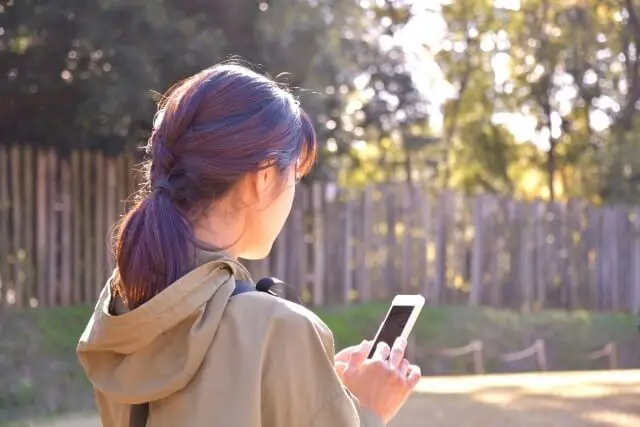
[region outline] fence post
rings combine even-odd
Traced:
[[[474,237],[472,249],[471,276],[471,289],[469,299],[469,305],[476,306],[481,303],[483,288],[483,254],[484,250],[483,239],[483,229],[482,225],[483,219],[483,196],[477,196],[474,201],[473,220]]]
[[[12,283],[13,303],[19,307],[23,305],[23,275],[22,266],[24,261],[23,238],[23,234],[25,223],[22,210],[24,195],[22,189],[20,176],[21,160],[21,152],[18,146],[13,146],[10,152],[11,160],[11,177],[10,181],[12,193],[13,205],[13,244],[11,250],[12,257],[14,262],[13,269],[14,270]]]
[[[47,246],[48,263],[47,306],[53,306],[58,304],[57,300],[59,287],[58,272],[58,264],[57,257],[59,248],[57,235],[58,229],[58,203],[59,199],[57,175],[58,171],[57,155],[54,150],[49,150],[47,154],[47,161],[48,165],[47,178],[49,199],[47,221],[48,232],[48,248]]]
[[[352,211],[353,207],[352,198],[352,194],[348,190],[344,192],[346,199],[342,206],[344,210],[344,233],[343,240],[344,250],[342,287],[343,288],[342,297],[342,301],[345,305],[351,303],[353,287],[353,271],[352,267],[354,246],[353,248],[353,230]]]
[[[635,209],[634,215],[633,228],[634,229],[631,250],[631,279],[632,283],[630,285],[633,290],[633,294],[631,300],[631,312],[636,316],[640,315],[640,207]]]
[[[447,242],[448,220],[449,214],[448,210],[449,206],[449,194],[446,190],[439,196],[438,209],[438,223],[436,241],[436,250],[435,285],[433,289],[431,301],[432,305],[439,305],[444,297],[443,293],[446,292],[447,284]]]
[[[319,306],[323,304],[324,300],[324,290],[325,286],[324,279],[324,271],[325,267],[324,258],[324,226],[322,214],[323,212],[323,186],[319,183],[313,183],[311,188],[312,192],[313,228],[313,266],[314,270],[313,291],[313,296],[312,300],[314,306]]]
[[[8,171],[9,159],[5,146],[0,146],[0,236],[8,236],[10,227],[9,224],[11,209],[8,184],[9,180]],[[0,239],[0,307],[5,303],[5,293],[9,278],[9,265],[8,261],[10,246],[6,238]]]
[[[531,312],[533,305],[533,290],[534,284],[533,251],[532,244],[535,235],[534,232],[533,219],[535,215],[535,204],[533,209],[526,204],[521,211],[524,216],[522,225],[523,229],[521,234],[520,245],[519,274],[521,293],[521,306],[524,312]]]
[[[24,290],[24,301],[30,306],[35,305],[36,284],[35,271],[36,267],[35,258],[35,248],[34,241],[35,231],[33,226],[34,222],[34,153],[32,147],[24,147],[24,159],[22,174],[23,179],[24,203],[24,211],[23,216],[26,223],[23,234],[24,238],[24,251],[26,256],[23,264],[25,285]]]
[[[71,283],[71,265],[73,261],[71,245],[71,232],[72,234],[71,219],[72,212],[71,207],[71,181],[70,172],[71,168],[68,160],[64,159],[61,163],[60,173],[61,173],[61,223],[61,246],[60,267],[61,271],[60,290],[60,299],[63,306],[68,306],[72,304],[72,292],[73,294],[72,286],[78,286]]]

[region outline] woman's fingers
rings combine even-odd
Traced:
[[[421,378],[421,368],[415,365],[410,365],[408,369],[407,377],[407,385],[409,389],[409,390],[413,390],[420,380]]]
[[[383,342],[379,342],[373,355],[372,360],[375,360],[382,361],[386,362],[389,357],[390,353],[390,349],[388,345],[387,344]]]
[[[335,362],[341,362],[348,363],[350,357],[353,352],[360,351],[364,351],[368,353],[370,350],[372,345],[372,341],[363,340],[360,344],[348,347],[342,350],[336,354],[334,358]]]
[[[402,378],[408,378],[409,371],[411,366],[409,361],[407,359],[403,359],[398,369],[398,372]]]
[[[395,341],[393,347],[390,352],[389,361],[389,365],[394,369],[398,369],[404,357],[404,354],[406,349],[407,343],[406,339],[402,337],[398,337]]]
[[[369,353],[371,345],[365,342],[363,342],[356,350],[352,351],[349,357],[347,364],[351,369],[358,368],[363,364],[367,357]]]

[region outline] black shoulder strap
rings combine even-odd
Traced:
[[[244,293],[252,291],[256,291],[256,287],[250,283],[245,281],[239,280],[236,279],[236,285],[231,297]]]
[[[149,414],[149,403],[136,404],[131,406],[130,414],[129,427],[146,427]],[[256,287],[248,282],[236,279],[236,286],[231,296],[232,297],[247,292],[256,291]]]

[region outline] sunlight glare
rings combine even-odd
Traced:
[[[499,9],[505,9],[509,10],[516,11],[520,10],[520,0],[495,0],[494,2],[494,6]]]

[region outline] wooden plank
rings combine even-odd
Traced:
[[[568,202],[567,209],[567,231],[568,279],[566,293],[567,291],[568,305],[569,309],[573,310],[581,307],[582,305],[579,300],[579,290],[581,277],[580,272],[581,263],[580,256],[580,239],[579,235],[580,231],[581,207],[577,200],[573,199]]]
[[[71,180],[71,166],[68,159],[61,159],[60,164],[61,169],[60,172],[61,177],[60,190],[60,213],[61,219],[60,223],[61,227],[60,238],[61,243],[60,262],[60,303],[64,306],[68,306],[72,304],[72,267],[72,262],[73,256],[71,244],[72,230],[72,217]]]
[[[415,198],[414,191],[414,187],[406,182],[402,187],[402,206],[401,215],[403,227],[402,242],[402,248],[400,260],[400,288],[405,292],[410,293],[414,292],[417,285],[412,274],[412,268],[414,256],[413,251],[413,231],[415,220],[416,212],[412,207]]]
[[[22,168],[21,156],[21,152],[18,146],[13,146],[10,151],[11,161],[11,192],[13,221],[12,219],[13,243],[11,250],[14,263],[13,266],[12,289],[9,290],[12,294],[13,303],[18,307],[24,306],[24,263],[26,256],[24,252],[24,238],[23,233],[26,226],[22,210],[24,202],[23,201],[24,195],[22,191],[21,166]]]
[[[24,206],[24,218],[25,222],[24,235],[24,248],[26,256],[24,261],[25,285],[25,302],[31,306],[37,306],[37,295],[35,278],[36,276],[35,270],[36,266],[35,261],[35,229],[34,206],[35,202],[34,193],[34,151],[29,147],[23,148],[24,154],[23,180]]]
[[[507,211],[507,222],[506,226],[507,242],[507,251],[509,262],[505,274],[506,280],[502,287],[502,292],[504,293],[503,300],[508,308],[519,308],[518,300],[519,296],[517,283],[519,278],[519,248],[520,250],[519,242],[522,237],[521,218],[520,214],[521,210],[518,202],[512,199],[504,199]]]
[[[5,288],[8,284],[10,271],[9,264],[10,242],[8,238],[10,229],[11,209],[11,205],[9,197],[9,157],[5,146],[0,146],[0,236],[4,236],[0,241],[0,308],[5,302]]]
[[[49,237],[48,224],[49,219],[48,192],[48,152],[44,150],[38,150],[36,154],[36,205],[35,209],[36,213],[36,262],[37,300],[37,305],[46,305],[49,285],[48,262]]]
[[[571,220],[571,206],[567,203],[559,204],[559,214],[558,218],[559,226],[559,234],[555,236],[557,243],[558,250],[560,261],[560,269],[559,274],[560,280],[559,287],[559,296],[558,307],[569,310],[570,308],[569,294],[568,289],[572,284],[571,269],[569,253],[570,226]]]
[[[384,191],[383,191],[386,209],[386,234],[384,247],[385,257],[384,291],[383,298],[389,298],[393,295],[400,293],[400,284],[397,275],[396,261],[398,249],[398,243],[397,239],[396,228],[398,221],[399,200],[397,196],[397,189],[395,185],[390,184],[383,185]]]
[[[106,223],[107,239],[105,243],[105,263],[107,267],[107,275],[110,275],[115,266],[115,260],[112,248],[113,229],[117,220],[117,211],[118,207],[117,192],[117,159],[112,157],[106,157],[106,208]]]
[[[119,220],[122,215],[126,212],[126,201],[129,196],[129,183],[131,172],[127,166],[127,157],[124,155],[120,155],[117,160],[117,170],[116,174],[117,190],[117,219]]]
[[[342,267],[340,263],[342,259],[340,255],[341,249],[340,231],[341,221],[339,207],[337,201],[337,190],[334,183],[326,183],[323,187],[322,195],[321,216],[323,223],[329,226],[322,227],[323,249],[324,253],[323,258],[323,262],[325,266],[333,266],[323,271],[324,304],[329,305],[339,303],[340,298],[338,285],[341,278],[340,272]]]
[[[93,273],[95,268],[94,259],[95,232],[94,225],[93,209],[91,208],[96,205],[93,201],[95,196],[93,189],[94,178],[92,173],[94,170],[94,159],[90,151],[86,151],[82,153],[82,174],[83,178],[82,195],[82,218],[83,228],[82,255],[83,277],[82,281],[83,285],[83,300],[86,302],[93,302],[95,298],[95,293],[96,285]]]
[[[577,228],[574,232],[573,238],[576,251],[576,258],[575,263],[577,275],[576,297],[580,308],[588,311],[591,307],[589,291],[589,274],[590,270],[589,259],[589,251],[590,237],[588,227],[588,220],[587,203],[581,200],[577,208],[579,217],[576,222]]]
[[[105,181],[105,158],[103,153],[97,151],[94,153],[95,161],[95,171],[96,175],[95,180],[96,185],[94,189],[95,199],[95,209],[94,213],[95,217],[94,228],[95,238],[94,251],[94,275],[93,279],[94,287],[94,291],[93,298],[96,298],[104,284],[106,274],[105,259],[106,237],[105,210],[105,203],[106,189],[104,185]]]
[[[358,267],[355,279],[360,301],[371,301],[373,296],[371,276],[372,261],[371,244],[373,228],[372,221],[372,205],[371,194],[372,190],[371,186],[367,186],[361,193],[360,204],[361,219],[359,228],[360,237],[359,248],[356,255],[358,259]]]
[[[81,237],[83,228],[82,201],[83,193],[82,195],[81,154],[77,151],[73,151],[70,158],[71,170],[71,200],[73,220],[72,221],[72,277],[73,291],[72,300],[74,304],[79,304],[83,301],[82,296],[82,250],[83,250]]]
[[[484,200],[482,196],[477,196],[474,201],[473,217],[474,237],[472,250],[471,273],[471,289],[469,297],[469,305],[474,306],[480,305],[483,292],[483,256],[484,252],[483,231],[483,202]]]
[[[546,220],[545,216],[546,210],[546,204],[540,201],[534,202],[536,213],[536,235],[535,239],[536,245],[536,305],[538,309],[542,309],[546,304],[547,274],[545,267],[546,267],[546,249],[547,243],[546,236]]]
[[[377,185],[373,190],[371,195],[372,207],[371,250],[372,267],[370,273],[372,295],[371,296],[373,300],[382,298],[381,288],[385,285],[384,268],[384,259],[385,255],[384,248],[384,242],[382,234],[382,225],[385,220],[385,206],[381,187]]]
[[[344,210],[343,242],[342,244],[344,249],[343,254],[343,276],[341,281],[343,286],[342,299],[342,303],[346,305],[350,304],[353,288],[353,252],[354,248],[353,243],[353,207],[351,195],[347,190],[346,195],[346,200],[342,206]]]
[[[288,293],[290,297],[301,298],[306,288],[306,283],[308,272],[308,251],[306,239],[305,220],[305,200],[307,195],[306,186],[300,184],[296,190],[296,197],[294,201],[293,211],[291,215],[291,230],[288,249],[295,257],[290,264],[290,278],[292,286],[291,291],[295,291],[295,295],[291,295],[293,292]]]
[[[603,283],[603,288],[608,289],[609,299],[609,309],[616,311],[619,309],[620,304],[618,288],[620,284],[619,269],[619,263],[617,241],[617,212],[615,207],[608,207],[605,212],[605,225],[606,229],[605,238],[607,243],[607,247],[606,251],[608,272],[605,276],[609,279]]]
[[[59,216],[58,207],[59,199],[57,174],[58,170],[57,157],[56,153],[51,149],[47,154],[47,183],[49,196],[48,213],[48,221],[47,225],[48,231],[48,246],[47,250],[48,258],[47,262],[48,266],[48,277],[46,306],[56,306],[58,303],[59,287],[60,284],[58,274],[58,253],[59,249],[58,230],[58,224]]]
[[[632,248],[631,259],[631,267],[632,271],[631,278],[632,285],[631,312],[636,316],[640,315],[640,207],[636,207],[633,214],[634,221],[633,222]]]
[[[287,222],[280,233],[274,244],[274,251],[273,249],[275,263],[274,274],[275,277],[286,282],[289,280],[286,276],[286,265],[288,253],[287,248],[287,239],[289,231],[288,225],[289,221]]]
[[[626,206],[619,206],[619,214],[618,219],[619,223],[618,234],[618,250],[621,255],[620,270],[620,276],[621,280],[619,289],[621,301],[620,302],[620,309],[626,312],[630,312],[632,307],[633,298],[632,263],[631,255],[633,254],[633,238],[634,230],[632,220],[633,214],[633,210]]]
[[[431,299],[432,292],[431,291],[431,278],[429,274],[430,271],[429,266],[429,249],[431,232],[432,218],[432,212],[433,212],[431,200],[424,196],[420,198],[422,202],[420,210],[422,214],[423,239],[421,243],[421,252],[420,264],[422,267],[422,293],[429,299]]]
[[[534,296],[534,285],[535,287],[534,275],[533,253],[535,238],[535,217],[538,206],[525,204],[522,211],[523,218],[522,221],[522,232],[520,241],[519,256],[519,281],[521,289],[521,299],[520,303],[521,307],[524,312],[529,312],[533,310]]]
[[[448,242],[449,220],[450,194],[447,190],[440,194],[438,205],[436,237],[435,277],[435,281],[430,300],[431,304],[437,306],[443,303],[447,286],[447,270],[448,266],[447,253]]]
[[[603,280],[604,275],[605,259],[603,247],[604,217],[604,208],[592,208],[591,217],[594,238],[593,239],[593,256],[595,265],[593,270],[593,290],[594,306],[596,310],[602,309],[605,305],[603,295],[600,287]]]
[[[324,302],[324,274],[325,270],[324,255],[324,224],[322,212],[323,189],[321,183],[312,183],[312,190],[313,227],[313,262],[314,274],[312,292],[312,302],[314,306],[321,306]]]

